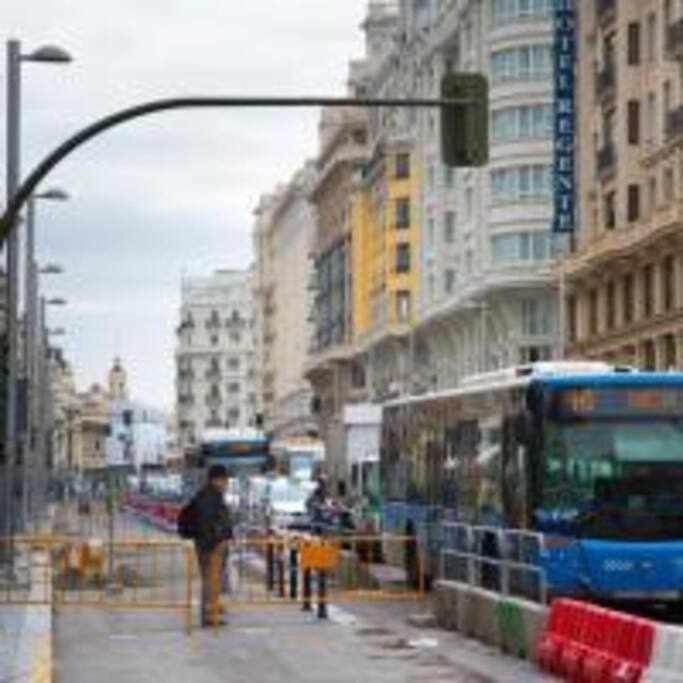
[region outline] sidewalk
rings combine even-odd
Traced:
[[[540,683],[553,680],[536,671],[526,662],[502,656],[497,651],[448,632],[418,629],[405,624],[409,606],[391,604],[330,607],[330,621],[320,622],[293,606],[234,611],[229,616],[229,627],[217,630],[195,630],[190,637],[184,635],[181,616],[172,614],[91,611],[61,611],[56,620],[55,657],[55,683],[159,683],[281,683],[358,683],[364,681],[375,683]]]
[[[41,565],[47,561],[47,554],[41,553],[31,565],[31,586],[27,596],[27,602],[32,604],[20,605],[0,604],[0,683],[7,681],[14,683],[52,683],[52,611],[49,572],[47,588],[44,582],[45,574]]]

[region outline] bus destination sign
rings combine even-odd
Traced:
[[[560,415],[564,417],[607,417],[660,416],[683,417],[683,387],[661,387],[657,388],[622,387],[605,389],[581,388],[561,391],[556,402]]]

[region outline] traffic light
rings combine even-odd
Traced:
[[[443,99],[459,100],[457,103],[442,106],[441,129],[442,155],[444,164],[453,167],[473,167],[487,165],[489,158],[489,90],[487,78],[481,73],[450,73],[442,78],[441,93]]]

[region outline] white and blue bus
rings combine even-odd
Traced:
[[[381,463],[385,529],[400,533],[423,532],[425,548],[439,548],[435,535],[443,522],[536,532],[544,539],[531,560],[544,570],[550,593],[611,600],[682,601],[683,597],[683,373],[645,373],[594,363],[538,363],[470,378],[452,391],[393,401],[384,405]],[[427,569],[438,576],[438,558],[428,556]]]
[[[211,429],[205,431],[200,439],[199,452],[202,467],[207,468],[215,464],[221,464],[227,468],[229,476],[238,478],[251,475],[261,474],[271,471],[274,467],[274,460],[271,453],[269,437],[260,430],[252,429]]]

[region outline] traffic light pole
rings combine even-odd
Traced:
[[[4,243],[12,233],[22,208],[41,182],[61,161],[86,142],[106,131],[128,121],[160,112],[179,109],[218,108],[280,108],[325,107],[364,108],[389,107],[428,108],[441,108],[444,115],[451,118],[468,105],[476,104],[472,98],[357,98],[330,97],[191,97],[159,100],[132,107],[107,116],[76,133],[52,151],[28,176],[12,196],[0,221],[0,243]],[[445,158],[452,159],[452,155],[446,153]]]

